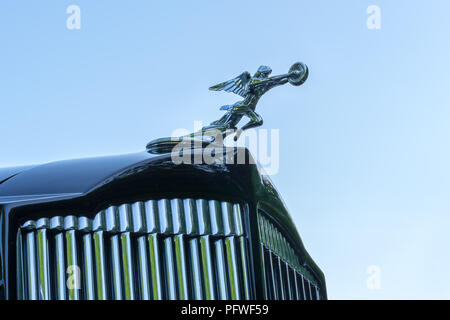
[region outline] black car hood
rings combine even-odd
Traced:
[[[70,160],[54,162],[35,166],[8,168],[0,169],[0,203],[2,198],[22,197],[27,196],[34,197],[38,195],[69,194],[84,193],[114,174],[138,163],[155,157],[156,156],[145,152],[114,156]]]
[[[0,184],[1,184],[12,177],[20,173],[29,169],[33,168],[34,166],[30,165],[32,166],[24,166],[14,167],[0,168]]]

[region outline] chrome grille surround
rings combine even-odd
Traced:
[[[275,300],[320,300],[320,293],[318,284],[308,270],[302,266],[298,257],[290,243],[278,228],[265,215],[263,211],[258,211],[258,224],[260,239],[262,261],[264,268],[264,275],[265,293],[266,299]]]
[[[248,262],[249,247],[246,229],[246,207],[236,203],[199,199],[162,199],[111,206],[95,215],[93,219],[82,216],[59,216],[28,221],[22,224],[17,233],[17,285],[18,299],[44,300],[49,299],[74,300],[84,299],[95,300],[118,299],[254,299]]]

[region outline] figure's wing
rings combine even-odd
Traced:
[[[251,76],[248,72],[243,72],[242,74],[237,77],[233,79],[216,85],[209,88],[210,90],[217,91],[221,91],[232,92],[241,96],[245,98],[247,94],[247,85],[250,80]]]

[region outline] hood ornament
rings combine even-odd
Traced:
[[[218,84],[209,88],[210,90],[231,92],[241,96],[243,99],[231,105],[224,105],[219,109],[227,111],[221,118],[204,127],[200,130],[186,136],[162,138],[151,141],[147,146],[147,151],[154,151],[162,149],[169,152],[172,147],[181,143],[200,143],[200,146],[206,146],[214,143],[219,135],[222,137],[222,141],[230,134],[235,133],[234,141],[237,141],[244,130],[257,127],[263,125],[263,120],[261,116],[255,112],[256,106],[261,96],[274,87],[289,83],[295,86],[300,86],[307,80],[309,71],[306,65],[300,61],[292,65],[287,74],[280,75],[269,77],[272,71],[270,67],[261,65],[252,77],[247,70],[235,78]],[[237,130],[238,124],[244,116],[249,118],[249,122]]]

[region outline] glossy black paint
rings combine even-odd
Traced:
[[[2,279],[6,279],[7,299],[15,297],[15,254],[15,231],[21,223],[31,218],[72,215],[81,215],[92,217],[101,210],[111,205],[142,200],[175,197],[200,197],[208,199],[216,199],[248,203],[251,223],[250,237],[254,240],[258,239],[258,232],[256,220],[257,207],[263,207],[282,228],[286,236],[295,246],[304,266],[315,275],[320,285],[322,294],[326,299],[326,292],[324,275],[311,258],[305,249],[296,228],[279,195],[269,178],[260,174],[255,164],[240,165],[236,164],[174,164],[169,153],[155,154],[142,152],[127,155],[63,161],[32,167],[17,171],[0,184],[0,210],[5,221],[5,226],[0,238],[8,244],[2,254],[3,266]],[[262,275],[260,261],[258,241],[252,241],[253,275]],[[257,297],[263,298],[262,279],[255,279]],[[232,149],[233,153],[244,152],[250,162],[251,156],[246,149]],[[194,154],[202,153],[202,149],[195,149]]]
[[[0,168],[0,184],[1,184],[12,177],[22,172],[32,168],[34,166],[22,166],[20,167],[16,167]]]

